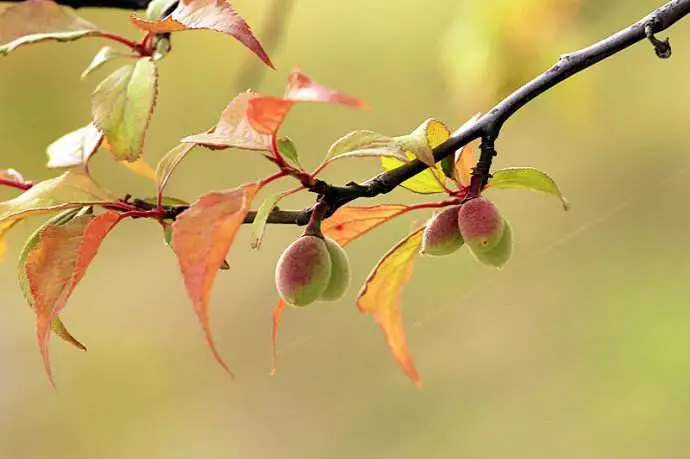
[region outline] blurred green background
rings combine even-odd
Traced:
[[[278,374],[269,376],[271,312],[275,302],[272,271],[280,251],[300,233],[298,228],[270,227],[260,252],[250,251],[248,228],[243,228],[230,254],[231,272],[220,272],[211,303],[216,342],[238,377],[233,382],[211,358],[184,290],[172,252],[164,246],[158,225],[136,220],[119,226],[107,240],[62,316],[72,332],[90,348],[82,354],[54,338],[50,343],[58,390],[53,392],[43,373],[35,340],[33,316],[20,294],[13,261],[37,220],[22,223],[10,235],[11,252],[0,266],[2,321],[0,337],[0,459],[146,459],[278,458],[282,459],[465,458],[687,458],[690,454],[690,281],[689,195],[687,140],[690,19],[670,30],[675,54],[668,62],[657,59],[648,43],[637,45],[542,96],[509,120],[498,143],[498,166],[531,165],[550,172],[572,203],[572,212],[561,212],[558,200],[527,192],[490,192],[513,226],[517,241],[514,257],[501,272],[476,264],[466,252],[443,259],[420,259],[402,300],[409,342],[425,386],[417,391],[396,366],[374,321],[357,313],[352,300],[371,267],[425,212],[396,220],[349,246],[355,283],[343,301],[287,312],[282,323]],[[560,1],[554,0],[434,1],[430,2],[297,0],[272,58],[277,67],[254,89],[280,95],[288,71],[296,64],[318,81],[367,100],[368,112],[309,103],[296,107],[282,130],[296,141],[306,164],[316,165],[332,141],[353,129],[365,128],[395,135],[406,133],[431,116],[457,127],[477,111],[483,111],[564,53],[587,45],[633,22],[661,4],[661,0]],[[45,147],[59,136],[89,122],[89,95],[106,70],[80,83],[79,74],[104,42],[86,39],[70,45],[49,44],[24,48],[0,60],[0,168],[13,167],[32,180],[57,175],[45,167]],[[210,127],[235,91],[239,68],[254,57],[229,38],[208,31],[174,35],[172,54],[160,63],[160,95],[146,143],[146,156],[153,163],[181,137]],[[170,183],[169,194],[188,199],[265,175],[272,167],[253,152],[198,150],[184,162]],[[153,186],[99,154],[93,164],[94,177],[119,194],[149,195]],[[364,179],[379,171],[375,160],[335,164],[323,176],[337,183]],[[81,15],[109,30],[136,37],[124,11],[84,10]],[[273,2],[237,0],[234,4],[260,35]],[[382,200],[414,203],[419,197],[400,189]],[[297,207],[309,205],[314,197],[304,194],[284,204]],[[7,200],[17,193],[2,188],[0,197]],[[267,192],[289,187],[283,182]]]

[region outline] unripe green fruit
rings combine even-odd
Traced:
[[[509,259],[512,253],[513,242],[512,237],[512,230],[510,224],[506,221],[504,222],[505,228],[502,237],[496,246],[487,252],[472,252],[477,260],[485,264],[499,268],[499,269],[503,267]]]
[[[325,242],[331,261],[331,275],[327,287],[321,295],[320,299],[328,301],[338,300],[343,297],[350,283],[350,267],[348,255],[342,247],[336,242],[329,238],[325,238]]]
[[[459,230],[468,247],[475,253],[485,253],[494,249],[501,240],[505,227],[505,222],[498,209],[492,202],[483,197],[478,197],[468,201],[462,205],[458,213],[458,224]]]
[[[464,242],[458,226],[458,213],[461,206],[458,205],[447,208],[435,215],[427,222],[423,233],[421,253],[425,255],[436,256],[442,256],[450,254],[461,248]]]
[[[305,306],[314,302],[322,295],[329,283],[331,276],[332,265],[327,245],[321,237],[306,235],[301,237],[288,246],[279,259],[276,267],[275,276],[276,287],[281,297],[285,302],[294,306]]]

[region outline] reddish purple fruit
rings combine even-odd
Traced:
[[[306,234],[293,242],[283,253],[277,263],[275,274],[276,287],[282,299],[293,306],[306,306],[320,298],[329,284],[332,268],[332,264],[328,249],[323,238]]]
[[[461,206],[457,205],[447,208],[436,214],[427,222],[423,233],[421,253],[426,255],[435,256],[442,256],[450,254],[458,250],[465,243],[459,230],[458,223],[458,213]]]
[[[468,247],[475,253],[485,253],[490,251],[496,247],[501,240],[505,229],[505,222],[498,209],[492,202],[481,196],[465,202],[459,210],[457,223],[461,234]]]

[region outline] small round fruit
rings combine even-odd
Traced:
[[[305,306],[311,304],[321,296],[328,285],[331,275],[331,259],[325,241],[317,236],[306,235],[301,237],[288,246],[279,259],[276,267],[275,276],[276,287],[281,297],[285,302],[294,306]]]
[[[477,260],[485,264],[499,268],[499,269],[503,267],[509,259],[512,253],[513,242],[512,237],[512,230],[510,224],[506,221],[504,222],[505,228],[502,237],[496,246],[492,249],[486,252],[472,252]]]
[[[325,238],[325,242],[331,261],[331,275],[327,287],[321,295],[320,299],[328,301],[338,300],[343,297],[350,283],[350,267],[348,255],[342,247],[336,242],[329,238]]]
[[[427,222],[423,233],[421,253],[425,255],[436,256],[442,256],[450,254],[461,248],[464,242],[458,226],[458,213],[461,206],[457,205],[445,209],[435,215]]]
[[[462,205],[458,213],[458,224],[459,230],[465,242],[473,252],[480,252],[484,253],[492,250],[500,241],[503,235],[505,227],[505,222],[498,209],[492,202],[483,197],[478,197],[468,201]]]

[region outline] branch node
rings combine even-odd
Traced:
[[[473,169],[469,187],[468,198],[479,196],[491,177],[492,177],[490,172],[493,159],[497,154],[495,147],[495,136],[483,136],[480,147],[480,157],[476,165]]]
[[[670,43],[670,39],[668,37],[663,40],[659,40],[655,35],[654,30],[655,26],[659,24],[658,18],[654,18],[644,25],[644,29],[645,35],[654,47],[655,53],[659,58],[664,59],[671,57],[672,51]]]

